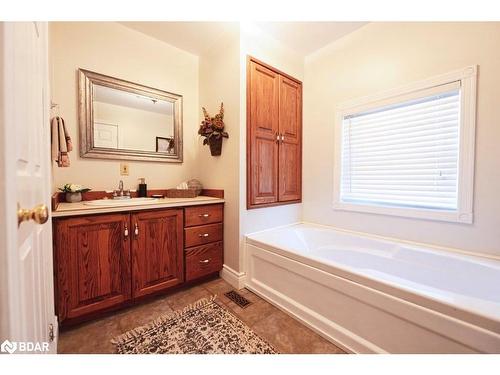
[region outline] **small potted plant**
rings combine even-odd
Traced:
[[[220,109],[219,113],[212,117],[211,118],[207,111],[203,106],[202,108],[204,115],[204,119],[201,123],[198,134],[205,138],[203,141],[203,145],[209,144],[210,148],[211,154],[213,156],[217,156],[221,155],[222,143],[222,138],[228,138],[228,133],[224,131],[224,127],[225,127],[223,119],[224,117],[224,112],[223,103],[221,103]]]
[[[75,184],[68,184],[70,183],[63,185],[63,188],[59,188],[59,190],[65,193],[65,198],[67,203],[73,203],[82,201],[82,193],[86,192],[91,190],[92,189],[82,187],[81,185]]]

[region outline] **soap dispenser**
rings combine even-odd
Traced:
[[[139,179],[138,192],[138,197],[147,197],[147,185],[145,182],[145,178],[141,178]]]

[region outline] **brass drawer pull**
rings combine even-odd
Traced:
[[[124,236],[126,239],[129,235],[129,232],[128,227],[129,226],[125,225],[124,232]]]
[[[209,257],[208,259],[202,260],[199,261],[200,264],[208,264],[211,260]]]
[[[207,218],[211,215],[207,213],[203,214],[201,214],[197,215],[201,218],[201,217],[206,218]]]
[[[139,235],[139,228],[137,223],[136,222],[135,227],[134,233],[136,237]]]
[[[205,234],[200,234],[197,236],[202,237],[207,237],[210,235],[207,233],[203,233]]]

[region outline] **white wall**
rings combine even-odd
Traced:
[[[246,86],[247,56],[252,56],[302,81],[304,74],[304,58],[288,48],[278,41],[270,37],[266,34],[253,23],[242,23],[240,38],[240,109],[240,130],[240,168],[240,271],[243,267],[244,235],[250,233],[282,225],[299,222],[302,214],[302,204],[295,204],[265,208],[261,208],[246,210]]]
[[[196,156],[198,148],[198,139],[197,130],[199,114],[198,69],[198,57],[189,53],[116,23],[110,22],[56,22],[50,24],[51,95],[53,101],[59,104],[59,113],[66,121],[76,149],[70,153],[71,166],[67,168],[53,167],[53,190],[67,182],[82,184],[95,190],[116,189],[119,180],[123,178],[126,188],[136,188],[138,177],[145,177],[149,188],[164,188],[173,187],[183,181],[196,176]],[[82,68],[179,94],[183,96],[183,121],[184,163],[129,162],[130,176],[120,176],[119,169],[120,161],[108,161],[100,159],[85,159],[79,157],[78,112],[78,96],[77,68]]]
[[[500,37],[500,23],[371,23],[306,58],[304,90],[304,147],[303,220],[386,236],[450,247],[473,252],[500,255],[500,107],[497,102],[500,95],[500,51],[498,44]],[[332,209],[334,142],[333,138],[335,106],[340,102],[392,88],[464,67],[473,64],[479,64],[476,145],[474,220],[473,225],[419,220],[371,214],[336,211]]]
[[[221,157],[211,157],[208,148],[201,146],[199,161],[201,179],[212,187],[219,187],[225,190],[226,203],[225,212],[225,264],[237,272],[244,272],[243,243],[245,234],[299,221],[301,217],[301,204],[296,204],[276,207],[246,210],[246,67],[248,54],[255,57],[299,79],[303,79],[303,58],[268,36],[255,26],[249,23],[234,26],[230,33],[223,38],[200,58],[200,107],[204,105],[212,116],[223,100],[225,107],[225,122],[230,138],[224,141]],[[200,122],[203,117],[200,110]]]
[[[240,112],[239,94],[240,90],[239,73],[239,25],[235,24],[228,28],[228,34],[220,38],[216,44],[200,57],[199,73],[200,83],[200,99],[199,124],[204,117],[200,107],[204,106],[212,117],[218,111],[223,101],[225,111],[224,115],[225,129],[229,133],[229,138],[223,140],[222,152],[221,156],[211,156],[208,145],[203,146],[201,136],[198,141],[198,156],[199,178],[207,187],[224,189],[226,201],[224,215],[224,246],[225,250],[224,263],[233,269],[239,270],[239,211],[240,207],[239,196],[239,138],[241,129],[239,124]]]

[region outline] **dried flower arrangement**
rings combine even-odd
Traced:
[[[212,156],[216,156],[221,154],[222,142],[222,138],[229,138],[228,133],[224,131],[224,112],[223,103],[221,103],[219,113],[212,117],[211,118],[207,111],[203,106],[202,108],[204,115],[204,119],[201,123],[198,134],[206,138],[203,141],[203,145],[209,144]]]

